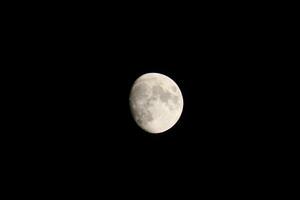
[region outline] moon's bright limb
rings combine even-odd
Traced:
[[[139,77],[134,83],[130,93],[130,106],[133,117],[137,124],[144,130],[150,133],[156,134],[157,133],[161,133],[173,127],[180,117],[183,109],[183,98],[180,89],[174,81],[170,78],[162,74],[156,73],[148,73]]]

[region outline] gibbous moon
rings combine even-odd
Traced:
[[[148,73],[139,77],[134,83],[131,90],[129,99],[131,112],[136,123],[140,127],[147,132],[155,134],[161,133],[169,129],[174,126],[179,119],[181,115],[183,108],[183,98],[180,89],[174,81],[170,78],[162,74],[156,73]]]

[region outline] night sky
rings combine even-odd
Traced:
[[[238,65],[232,64],[223,64],[232,61],[230,57],[226,60],[213,61],[210,57],[200,57],[195,60],[182,62],[177,60],[149,62],[107,62],[103,63],[97,61],[93,67],[84,67],[80,66],[63,71],[62,79],[56,87],[54,105],[50,105],[54,110],[50,109],[52,123],[49,127],[52,142],[58,145],[59,151],[75,158],[79,155],[81,159],[92,159],[96,157],[104,157],[109,160],[132,160],[133,164],[139,160],[147,162],[152,159],[151,165],[155,168],[170,158],[173,162],[187,159],[193,163],[202,158],[206,164],[215,166],[222,162],[241,162],[248,156],[258,153],[257,150],[263,148],[262,144],[266,136],[261,134],[259,127],[261,116],[256,116],[257,108],[256,96],[252,96],[253,90],[256,86],[253,80],[252,74],[247,67],[242,68]],[[184,109],[181,117],[174,127],[164,133],[157,135],[148,134],[137,126],[131,115],[129,107],[129,92],[134,81],[141,75],[149,72],[156,72],[164,74],[172,78],[180,86],[184,100]]]
[[[84,67],[80,64],[61,70],[56,70],[54,74],[62,73],[56,83],[48,86],[53,95],[45,94],[44,101],[40,102],[42,109],[38,111],[47,117],[38,119],[37,129],[31,137],[35,147],[30,147],[36,156],[51,169],[55,169],[53,176],[61,174],[71,180],[85,179],[85,176],[97,178],[105,182],[107,188],[122,187],[127,184],[127,180],[132,180],[134,187],[142,187],[139,183],[158,181],[157,187],[162,188],[166,184],[173,188],[180,187],[183,183],[177,179],[189,181],[189,177],[195,180],[201,179],[205,188],[212,189],[216,179],[221,184],[226,184],[227,180],[240,180],[244,177],[257,177],[258,164],[265,163],[270,158],[268,146],[264,145],[269,141],[269,133],[263,128],[264,116],[257,94],[261,91],[253,80],[253,74],[248,67],[241,68],[240,64],[231,64],[237,61],[235,56],[224,59],[212,60],[220,54],[207,57],[200,55],[193,60],[183,57],[182,61],[175,56],[172,60],[150,59],[146,61],[124,60],[116,61],[95,59],[89,67]],[[164,133],[157,135],[148,134],[137,126],[131,115],[129,105],[129,95],[132,84],[140,75],[149,72],[156,72],[164,74],[172,78],[181,89],[184,100],[183,112],[178,122],[170,129]],[[72,176],[79,171],[79,175]]]
[[[175,10],[176,15],[166,15],[155,23],[150,15],[140,20],[136,15],[127,17],[93,12],[89,12],[85,15],[72,18],[68,15],[55,18],[41,18],[35,23],[26,23],[22,29],[24,36],[18,43],[23,56],[18,58],[18,62],[26,63],[25,67],[18,70],[14,68],[14,73],[26,80],[17,87],[24,102],[15,104],[26,110],[19,118],[28,120],[22,127],[29,134],[18,134],[19,142],[26,141],[23,156],[38,162],[40,166],[50,169],[49,176],[66,176],[72,180],[83,178],[86,176],[101,180],[102,175],[111,176],[103,181],[114,186],[114,180],[121,185],[132,179],[138,184],[148,179],[154,181],[160,177],[171,182],[181,178],[192,177],[208,187],[216,181],[224,183],[233,177],[238,182],[241,177],[255,177],[260,168],[270,157],[268,143],[273,140],[266,124],[268,120],[267,115],[273,112],[267,97],[271,90],[270,83],[266,77],[272,77],[271,66],[267,64],[273,55],[267,49],[274,45],[262,21],[247,16],[239,17],[243,11],[232,14],[226,12],[220,7],[218,11],[214,7],[209,11],[202,7],[202,11],[187,12],[185,19]],[[179,86],[183,95],[184,105],[182,114],[176,125],[164,133],[157,135],[148,134],[137,126],[131,115],[129,105],[129,94],[134,81],[143,74],[151,72],[161,73],[173,79]],[[163,188],[164,180],[155,183]],[[38,31],[29,31],[34,29],[38,23]]]

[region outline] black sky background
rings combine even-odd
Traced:
[[[246,177],[255,172],[256,163],[266,162],[265,154],[269,154],[266,143],[269,139],[269,135],[262,126],[265,122],[261,97],[257,95],[261,86],[258,74],[261,70],[248,65],[248,57],[236,58],[242,56],[236,49],[234,56],[225,52],[217,53],[207,57],[201,53],[191,59],[189,55],[182,54],[180,61],[174,51],[161,52],[159,47],[153,47],[149,50],[133,56],[128,59],[124,59],[128,54],[113,54],[111,58],[85,57],[71,62],[69,66],[60,66],[46,75],[48,83],[47,92],[42,98],[39,114],[47,117],[37,120],[41,122],[33,136],[36,145],[43,149],[39,153],[43,160],[52,160],[51,164],[66,166],[67,172],[73,164],[86,168],[90,168],[92,173],[99,168],[113,172],[114,176],[123,176],[127,177],[129,172],[135,174],[142,174],[149,178],[161,174],[168,175],[174,178],[191,172],[196,173],[201,172],[203,177],[222,176],[239,173],[244,170],[253,169],[247,172]],[[165,74],[177,82],[182,91],[184,99],[184,109],[181,117],[177,124],[167,132],[160,135],[147,134],[136,125],[131,115],[129,107],[129,92],[134,81],[141,75],[149,72],[156,72]],[[157,52],[168,55],[167,60],[155,57]],[[244,68],[239,65],[245,63]],[[140,54],[148,56],[139,57]],[[138,60],[134,57],[143,58]]]
[[[155,20],[149,14],[142,18],[127,13],[111,14],[95,11],[89,12],[85,11],[79,12],[63,9],[54,15],[36,17],[42,14],[33,14],[32,18],[19,18],[21,37],[15,32],[15,40],[21,55],[16,62],[26,63],[22,69],[13,68],[15,74],[27,83],[18,86],[23,100],[18,106],[25,110],[19,119],[27,118],[21,128],[28,130],[28,134],[15,135],[19,142],[27,141],[19,157],[25,157],[25,163],[38,163],[33,169],[56,180],[75,181],[92,177],[92,183],[103,177],[108,186],[127,184],[126,180],[131,180],[138,185],[146,180],[154,181],[159,189],[167,182],[172,182],[178,186],[184,183],[175,181],[182,178],[187,181],[189,177],[208,188],[217,182],[224,186],[231,181],[238,183],[248,179],[255,180],[260,173],[269,174],[267,161],[273,158],[273,150],[270,146],[276,135],[269,132],[268,125],[272,102],[267,97],[272,90],[270,79],[276,68],[268,63],[273,59],[272,48],[276,46],[268,29],[271,23],[268,17],[254,17],[246,8],[229,10],[214,6],[207,10],[203,8],[189,12],[173,9],[173,15],[166,14]],[[178,85],[183,93],[184,103],[183,113],[177,124],[165,133],[158,135],[147,134],[136,125],[131,115],[129,107],[129,93],[133,83],[140,75],[151,72],[162,73],[172,78]]]

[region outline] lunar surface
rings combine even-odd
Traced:
[[[164,132],[174,126],[179,119],[181,115],[183,108],[183,98],[180,89],[174,81],[170,78],[162,74],[156,73],[148,73],[139,77],[134,83],[130,93],[130,108],[134,119],[138,125],[140,127],[147,132],[155,134]]]

